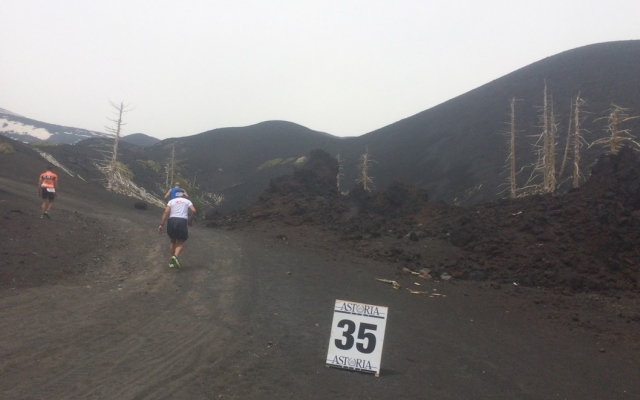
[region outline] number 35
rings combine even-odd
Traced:
[[[366,332],[367,330],[374,331],[378,330],[376,325],[365,323],[361,323],[358,332],[357,338],[362,340],[367,339],[367,347],[364,346],[363,342],[359,342],[355,345],[358,351],[365,354],[369,354],[374,351],[376,344],[376,336],[371,332]],[[350,350],[353,346],[355,341],[353,334],[356,329],[356,323],[350,320],[344,319],[337,324],[337,327],[342,328],[346,328],[342,335],[345,339],[335,339],[335,345],[338,349],[345,350]]]

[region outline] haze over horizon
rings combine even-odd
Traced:
[[[425,110],[539,60],[578,47],[601,42],[640,39],[640,2],[615,0],[610,2],[539,1],[528,4],[493,0],[485,2],[355,1],[256,1],[229,2],[187,0],[183,2],[114,0],[106,3],[66,0],[44,1],[28,0],[20,2],[2,2],[5,18],[1,27],[5,63],[0,63],[0,107],[39,121],[105,132],[114,111],[108,101],[128,103],[134,110],[125,115],[125,134],[142,133],[162,139],[192,135],[217,128],[251,125],[269,120],[285,120],[337,136],[360,136]]]

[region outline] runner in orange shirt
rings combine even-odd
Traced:
[[[50,218],[48,212],[51,208],[54,200],[57,196],[58,182],[58,177],[53,171],[53,166],[48,164],[46,171],[41,174],[39,178],[38,189],[38,196],[43,199],[41,208],[42,214],[40,218]]]

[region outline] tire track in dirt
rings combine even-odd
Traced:
[[[155,231],[160,214],[98,210],[91,213],[113,236],[127,235],[131,243],[118,249],[99,250],[105,254],[98,267],[81,278],[82,286],[59,285],[4,292],[1,297],[2,325],[15,328],[0,332],[2,385],[2,398],[172,398],[176,393],[201,398],[194,381],[205,379],[207,370],[225,357],[236,313],[231,312],[234,306],[234,288],[239,280],[230,266],[239,263],[239,249],[228,239],[208,229],[193,229],[182,258],[183,268],[178,271],[167,268],[167,237],[158,235]],[[32,371],[28,379],[20,379],[25,370]],[[16,328],[21,332],[20,338],[15,337]]]

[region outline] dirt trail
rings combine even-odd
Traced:
[[[210,251],[193,252],[184,258],[185,268],[178,272],[167,268],[166,238],[158,235],[151,227],[157,226],[159,211],[144,213],[126,210],[119,212],[104,205],[95,205],[61,195],[52,212],[53,220],[36,221],[39,225],[59,226],[65,211],[82,211],[85,219],[94,218],[108,237],[125,236],[130,241],[117,249],[94,249],[93,255],[99,264],[73,277],[73,281],[22,289],[5,288],[1,293],[2,313],[2,398],[175,398],[175,393],[182,393],[183,398],[198,398],[200,392],[193,392],[192,383],[203,375],[202,369],[210,369],[225,357],[225,347],[220,345],[231,337],[236,312],[231,312],[236,301],[232,298],[237,279],[236,271],[231,266],[238,262],[238,247],[208,229],[194,229],[188,247]],[[12,185],[13,195],[28,195],[30,186]]]
[[[330,248],[320,231],[305,239],[280,231],[245,233],[195,227],[191,231],[179,272],[166,267],[166,238],[155,233],[160,210],[137,211],[120,203],[99,202],[96,197],[60,196],[51,221],[39,220],[33,187],[0,178],[0,217],[4,228],[2,253],[7,260],[53,269],[45,283],[4,282],[0,287],[0,399],[209,399],[214,398],[405,399],[541,399],[631,399],[640,398],[639,354],[606,342],[592,332],[544,320],[526,296],[515,296],[512,287],[495,290],[486,285],[424,281],[408,276],[396,277],[387,265],[358,258],[348,251]],[[390,307],[380,378],[324,367],[334,301],[338,298]],[[55,235],[57,258],[45,260],[26,251],[46,239],[46,234]],[[447,295],[441,298],[410,295],[405,287],[415,287],[414,282],[421,283],[420,289]],[[380,283],[374,278],[400,279],[401,291]],[[70,242],[64,238],[79,230],[84,233]],[[5,247],[10,239],[19,243]]]

